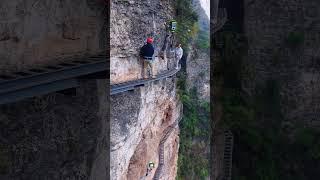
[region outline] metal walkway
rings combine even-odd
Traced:
[[[88,57],[78,57],[65,63],[61,63],[55,66],[47,66],[42,68],[38,68],[32,69],[26,71],[13,73],[9,75],[0,75],[0,104],[5,104],[15,102],[27,98],[46,94],[71,88],[77,87],[79,86],[78,79],[85,78],[90,78],[100,76],[106,76],[107,70],[107,59],[106,55],[99,54],[101,55],[90,56]]]
[[[143,86],[148,83],[151,82],[156,81],[170,77],[176,74],[181,68],[181,66],[179,66],[179,69],[175,69],[167,71],[164,73],[156,76],[156,78],[147,79],[143,80],[144,79],[139,80],[131,81],[123,83],[112,85],[111,86],[111,95],[112,95],[124,92],[135,89],[137,87]]]
[[[13,73],[9,75],[0,75],[0,105],[3,104],[11,103],[32,97],[38,96],[79,86],[79,79],[86,78],[92,78],[97,79],[97,75],[106,79],[107,69],[107,55],[100,55],[85,57],[78,57],[69,62],[61,63],[54,66],[48,66],[32,69],[25,71]],[[114,85],[111,85],[111,95],[132,90],[137,87],[143,86],[147,83],[163,79],[173,76],[179,71],[181,67],[177,69],[170,70],[151,79],[132,81]]]

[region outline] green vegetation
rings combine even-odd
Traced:
[[[320,167],[320,131],[311,128],[307,128],[292,122],[292,129],[288,130],[284,129],[285,120],[281,112],[281,95],[280,97],[281,85],[278,79],[274,78],[270,78],[260,85],[257,85],[255,94],[251,97],[246,96],[242,90],[241,81],[241,74],[244,65],[241,58],[246,51],[246,44],[243,38],[238,34],[230,32],[221,34],[224,38],[225,47],[222,60],[222,64],[219,71],[223,73],[224,80],[222,101],[223,109],[222,123],[218,126],[226,127],[232,130],[235,139],[233,159],[233,180],[279,180],[288,179],[292,180],[311,179],[317,179],[320,175],[319,169]]]
[[[188,44],[193,40],[195,40],[195,44],[197,49],[204,51],[208,51],[210,47],[210,37],[209,32],[204,30],[200,30],[198,22],[198,18],[199,18],[197,14],[193,9],[191,4],[192,0],[177,0],[176,3],[176,11],[177,29],[176,34],[179,41],[185,49],[187,53],[188,49]]]
[[[188,49],[187,48],[190,41],[194,38],[197,33],[198,29],[197,23],[198,19],[198,17],[196,13],[192,8],[192,0],[179,0],[175,1],[176,16],[177,26],[176,35],[180,43],[181,43],[187,53]]]
[[[300,45],[304,42],[304,33],[300,32],[290,32],[287,38],[287,42],[288,42],[290,46],[296,47]]]
[[[210,36],[208,31],[206,31],[200,30],[196,41],[196,47],[197,49],[204,50],[204,51],[209,50],[210,46],[209,41]]]
[[[179,72],[179,78],[177,83],[178,89],[178,93],[183,104],[183,116],[180,125],[180,142],[178,164],[178,171],[177,178],[178,180],[187,179],[206,179],[209,175],[209,139],[210,134],[209,127],[210,103],[199,100],[197,93],[196,88],[192,88],[190,91],[186,90],[186,76],[185,72]],[[176,0],[176,14],[177,28],[176,35],[178,40],[183,46],[185,53],[188,53],[189,43],[196,40],[196,48],[207,50],[209,49],[209,33],[205,32],[199,31],[198,17],[196,13],[192,8],[191,0]],[[201,77],[205,75],[204,71],[201,75]]]
[[[208,166],[209,166],[208,158],[209,148],[209,125],[210,106],[209,102],[203,102],[198,99],[196,88],[193,88],[189,91],[186,90],[185,85],[186,83],[185,74],[181,74],[177,84],[179,90],[178,92],[181,100],[184,106],[183,117],[181,121],[180,128],[180,142],[178,164],[178,173],[177,178],[178,180],[187,179],[204,179],[209,176]]]
[[[244,177],[244,179],[270,180],[295,179],[314,179],[320,175],[317,170],[320,168],[319,158],[320,160],[320,132],[310,128],[305,128],[302,126],[295,125],[296,132],[286,132],[282,127],[283,120],[279,111],[278,104],[278,92],[276,86],[272,86],[272,91],[277,93],[272,95],[267,93],[259,97],[255,97],[255,99],[261,98],[260,103],[258,99],[251,105],[245,102],[239,91],[227,91],[224,98],[224,125],[231,129],[235,136],[235,146],[233,172],[233,179],[242,179],[239,177]],[[265,104],[261,104],[262,99],[270,99]],[[271,106],[273,101],[275,107],[268,109],[267,106]],[[289,133],[293,134],[293,138],[289,138]],[[265,87],[265,92],[269,92],[268,87]]]

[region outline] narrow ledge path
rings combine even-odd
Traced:
[[[96,79],[104,77],[106,78],[107,70],[107,56],[103,54],[99,54],[97,55],[93,55],[86,57],[81,57],[67,58],[70,59],[55,65],[53,65],[36,68],[31,69],[19,72],[15,72],[7,75],[0,75],[0,104],[4,104],[11,103],[22,100],[28,98],[42,95],[46,94],[71,88],[79,87],[79,79]]]
[[[128,91],[133,90],[138,87],[144,86],[145,84],[163,79],[168,78],[173,76],[180,71],[181,67],[180,65],[179,68],[180,69],[175,69],[169,70],[164,73],[158,75],[154,78],[145,79],[141,79],[127,82],[113,85],[111,85],[111,95],[113,95],[124,92]]]

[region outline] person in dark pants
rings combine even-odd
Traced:
[[[154,48],[152,44],[153,43],[153,39],[149,37],[148,39],[147,37],[147,43],[141,48],[140,53],[140,57],[144,60],[143,65],[143,78],[145,79],[147,78],[146,75],[147,74],[146,71],[149,66],[150,68],[152,78],[155,78],[155,75],[153,75],[153,60]]]

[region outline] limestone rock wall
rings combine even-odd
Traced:
[[[108,157],[107,146],[108,141],[107,136],[108,122],[107,124],[106,84],[106,80],[83,80],[75,95],[66,95],[55,93],[40,97],[27,99],[19,102],[0,106],[0,180],[41,180],[45,179],[50,180],[74,179],[93,180],[102,180],[107,179],[108,175],[107,170]]]
[[[85,0],[64,0],[60,1],[42,0],[33,0],[29,1],[21,0],[7,0],[0,2],[0,73],[4,73],[21,70],[40,65],[54,63],[59,59],[70,56],[87,53],[92,54],[99,52],[104,51],[103,47],[105,39],[104,20],[103,13],[105,6],[102,0],[93,0],[89,1]]]
[[[316,0],[309,0],[305,1],[301,0],[296,1],[284,0],[256,1],[244,0],[245,6],[244,29],[247,36],[249,44],[248,55],[246,59],[246,66],[251,75],[246,75],[244,79],[244,86],[250,94],[255,94],[255,87],[263,87],[267,79],[272,78],[279,81],[281,98],[281,109],[286,119],[290,121],[300,121],[313,126],[319,126],[320,108],[320,53],[319,48],[320,42],[320,38],[319,34],[320,30],[320,2]],[[285,41],[290,32],[298,32],[303,35],[303,42],[297,46],[293,47]]]
[[[168,60],[166,57],[162,58],[158,55],[165,44],[169,44],[173,41],[173,37],[168,37],[166,42],[166,36],[171,34],[166,29],[165,23],[172,19],[174,14],[172,1],[151,0],[139,1],[130,0],[130,1],[115,0],[111,2],[110,25],[110,72],[111,84],[119,83],[141,78],[142,68],[142,62],[139,58],[139,50],[144,44],[147,37],[154,37],[154,45],[156,49],[155,56],[155,74],[160,73],[167,70],[168,64]]]
[[[137,88],[133,91],[125,92],[111,96],[111,114],[110,121],[111,139],[110,148],[111,152],[110,169],[110,176],[112,180],[127,180],[144,178],[152,180],[159,165],[159,153],[160,141],[166,129],[176,121],[180,115],[180,104],[176,92],[176,87],[175,77],[162,80],[147,84],[143,87]],[[142,78],[142,62],[139,58],[139,50],[144,44],[147,37],[154,37],[155,55],[154,74],[158,74],[168,70],[174,63],[170,55],[170,45],[174,43],[174,37],[166,28],[165,23],[170,21],[174,17],[173,1],[152,0],[140,1],[131,0],[129,1],[115,0],[111,2],[110,24],[110,80],[111,84],[116,84]],[[163,168],[164,170],[160,177],[167,179],[175,179],[179,144],[178,129],[177,127],[168,138],[166,143],[164,156],[167,162]],[[149,161],[155,162],[155,169],[146,176],[147,166]]]
[[[187,73],[187,82],[188,86],[186,86],[190,89],[194,87],[196,88],[200,98],[204,100],[209,101],[210,97],[210,59],[209,55],[200,51],[196,49],[192,49],[187,59],[187,69],[186,67]]]
[[[166,128],[175,122],[180,117],[180,105],[175,92],[175,83],[174,79],[170,78],[169,79],[160,81],[138,89],[133,92],[122,93],[111,97],[111,160],[110,177],[114,180],[139,179],[146,174],[147,163],[151,161],[155,162],[156,169],[159,164],[159,146],[161,138]],[[166,141],[165,150],[165,162],[164,171],[162,177],[168,179],[175,179],[178,151],[178,129],[176,129]],[[151,180],[155,173],[155,169],[145,178]]]
[[[187,81],[187,85],[188,89],[195,87],[197,90],[200,99],[207,101],[209,101],[210,97],[210,52],[199,49],[196,45],[196,42],[193,42],[190,46],[190,51],[187,58],[186,63]],[[193,9],[197,12],[199,20],[198,23],[200,32],[201,31],[210,33],[210,20],[203,9],[199,0],[193,0]],[[210,41],[210,37],[208,37],[208,41]],[[201,32],[197,35],[200,36]],[[194,40],[197,41],[197,39]]]

